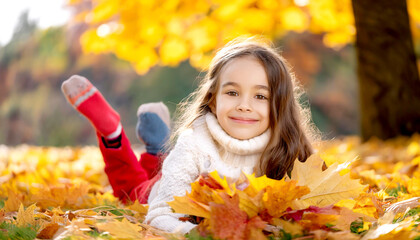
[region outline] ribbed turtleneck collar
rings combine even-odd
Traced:
[[[240,140],[232,137],[225,132],[220,125],[217,120],[213,113],[210,112],[205,115],[207,125],[210,133],[216,142],[227,151],[235,154],[242,155],[246,155],[262,153],[264,149],[268,143],[270,136],[271,135],[269,129],[262,134],[253,138],[245,140]]]

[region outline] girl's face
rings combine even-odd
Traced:
[[[270,95],[269,86],[265,70],[259,61],[251,56],[246,56],[234,59],[226,65],[220,74],[219,79],[219,88],[216,95],[215,101],[211,105],[211,110],[216,116],[221,127],[232,137],[243,140],[255,137],[265,132],[269,126],[269,121],[270,110],[269,106],[270,100]]]

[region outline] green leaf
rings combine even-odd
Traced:
[[[363,229],[364,224],[363,219],[360,218],[360,219],[353,221],[350,226],[350,230],[352,233],[359,234],[366,232],[366,230],[364,231],[359,231],[359,229]]]

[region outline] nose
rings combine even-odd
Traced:
[[[249,103],[245,100],[241,100],[238,104],[236,108],[237,111],[246,112],[251,112],[252,110],[252,109]]]

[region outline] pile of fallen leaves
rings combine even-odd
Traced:
[[[317,148],[319,152],[303,163],[296,161],[291,175],[281,180],[272,180],[264,176],[244,175],[235,182],[222,178],[215,172],[202,176],[192,184],[192,191],[184,196],[176,197],[169,205],[177,212],[187,214],[180,220],[196,222],[198,227],[186,236],[162,232],[143,223],[148,206],[136,202],[123,205],[113,195],[104,170],[104,165],[99,149],[95,147],[65,148],[22,146],[14,147],[0,146],[0,239],[133,239],[137,238],[152,239],[420,239],[420,205],[415,197],[420,197],[420,135],[415,135],[410,138],[399,138],[387,141],[372,140],[362,144],[358,138],[354,137],[323,142]]]

